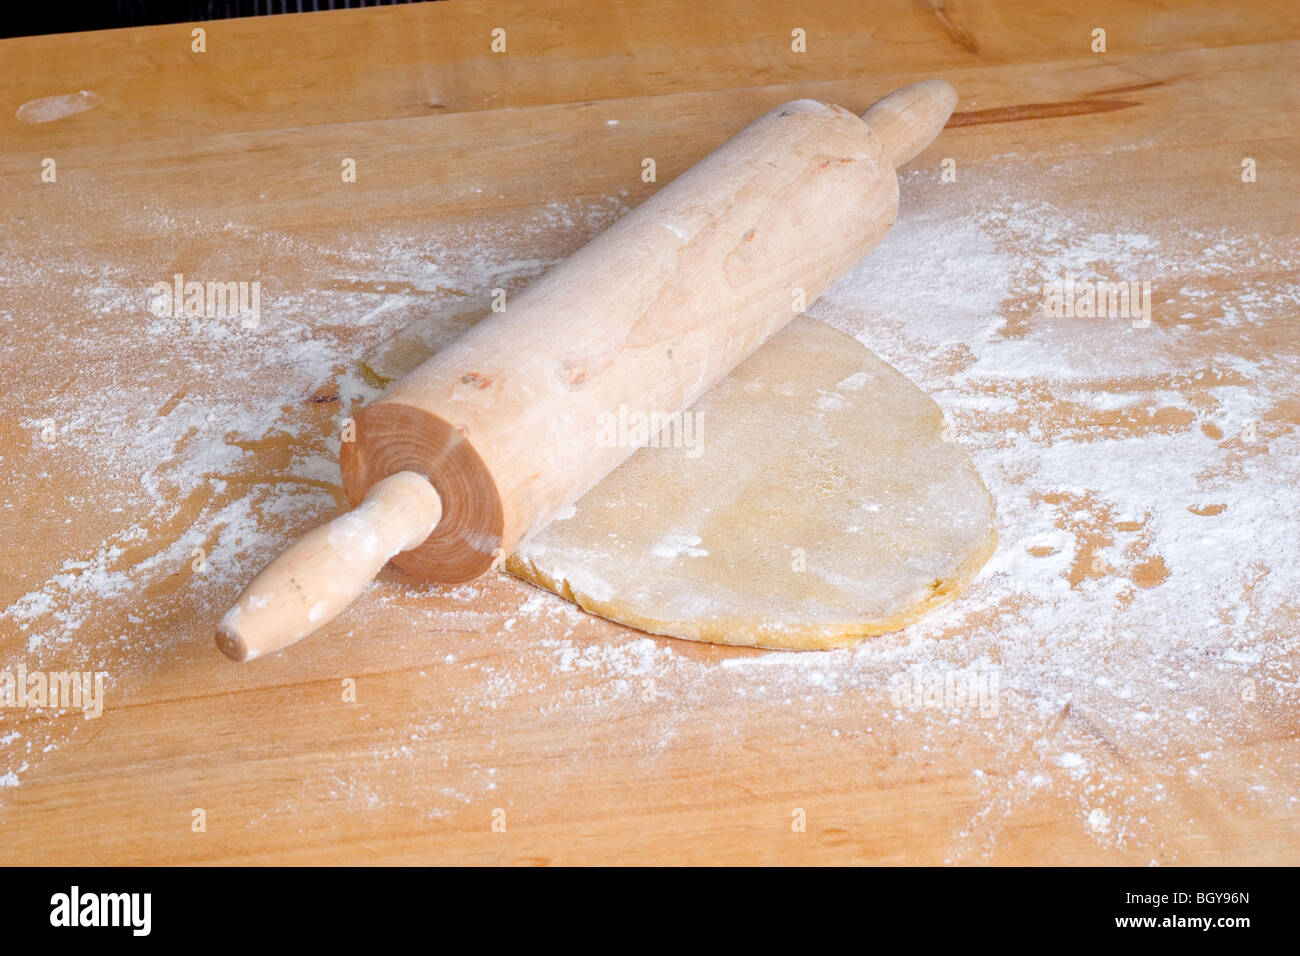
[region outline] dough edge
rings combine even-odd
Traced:
[[[940,587],[892,616],[843,625],[826,625],[798,630],[757,626],[739,619],[721,617],[703,622],[667,621],[645,617],[629,610],[615,600],[601,601],[573,588],[567,580],[550,576],[526,559],[513,554],[505,562],[505,571],[560,597],[595,615],[651,634],[708,643],[779,650],[828,650],[852,646],[866,639],[899,630],[913,623],[929,612],[950,602],[962,593],[995,551],[999,540],[996,530],[992,530],[980,550],[972,553]]]
[[[969,458],[965,464],[985,495],[989,529],[988,537],[937,587],[893,615],[844,624],[834,622],[798,629],[758,625],[740,618],[719,617],[701,621],[678,621],[658,619],[639,614],[619,602],[617,598],[600,600],[574,587],[565,578],[552,576],[518,553],[509,556],[503,567],[508,573],[565,599],[592,614],[651,634],[714,644],[784,650],[827,650],[852,646],[866,639],[899,630],[915,622],[927,613],[952,601],[966,589],[996,550],[999,540],[993,496]]]
[[[551,575],[521,551],[508,556],[502,568],[512,575],[548,591],[597,616],[652,634],[707,643],[778,650],[827,650],[852,646],[872,637],[901,630],[933,610],[952,601],[968,587],[998,547],[996,506],[992,495],[970,456],[963,452],[963,467],[982,493],[989,535],[935,587],[927,588],[919,597],[891,615],[851,620],[838,619],[794,625],[768,624],[730,615],[702,619],[670,620],[639,613],[615,597],[599,600],[561,576]],[[931,409],[927,439],[936,441],[946,423],[943,410],[932,397],[922,392]],[[840,331],[831,329],[861,348],[862,343]],[[897,373],[893,366],[876,356],[878,360]]]

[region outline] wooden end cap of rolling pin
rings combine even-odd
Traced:
[[[216,644],[227,656],[243,662],[284,647],[331,621],[389,561],[418,579],[453,585],[480,576],[637,450],[610,446],[598,438],[600,417],[623,406],[672,415],[681,412],[794,317],[792,291],[809,304],[882,241],[897,216],[897,168],[919,154],[941,131],[956,104],[957,94],[945,80],[929,80],[891,93],[861,115],[808,99],[777,106],[649,198],[513,299],[508,310],[488,316],[356,414],[356,440],[344,443],[340,458],[345,492],[354,509],[292,544],[255,577],[217,627]]]

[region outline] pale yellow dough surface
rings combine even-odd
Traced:
[[[575,504],[572,515],[553,521],[507,560],[506,569],[599,615],[653,633],[710,642],[794,649],[830,649],[902,627],[960,592],[996,548],[993,501],[973,464],[957,442],[944,440],[942,410],[912,382],[853,339],[815,320],[798,317],[694,405],[702,440],[697,458],[681,447],[642,448]]]

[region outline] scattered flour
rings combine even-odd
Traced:
[[[40,98],[25,102],[16,111],[16,118],[23,122],[34,124],[51,122],[92,109],[98,105],[101,99],[100,94],[90,90],[82,90],[75,93],[58,95]]]
[[[506,577],[445,589],[380,583],[360,602],[354,640],[374,615],[393,615],[426,647],[429,713],[371,731],[369,755],[346,771],[320,771],[262,819],[301,812],[315,800],[337,800],[362,813],[413,800],[439,820],[501,788],[513,742],[489,730],[501,708],[532,709],[540,726],[583,740],[591,760],[633,753],[649,779],[685,738],[723,762],[751,739],[746,724],[700,727],[696,715],[734,705],[755,708],[833,752],[840,767],[868,766],[886,744],[899,771],[961,766],[980,803],[949,837],[949,861],[996,860],[1000,836],[1043,800],[1066,808],[1084,835],[1121,859],[1176,861],[1180,848],[1168,841],[1188,804],[1295,810],[1300,777],[1294,765],[1242,765],[1240,748],[1279,737],[1300,702],[1295,673],[1300,584],[1300,444],[1292,396],[1298,346],[1279,348],[1276,329],[1300,310],[1297,286],[1236,276],[1295,274],[1300,248],[1174,222],[1104,221],[1089,213],[1019,200],[994,180],[970,188],[965,209],[920,174],[905,175],[900,221],[881,248],[813,305],[812,314],[854,335],[933,394],[992,489],[999,511],[1001,546],[967,593],[907,630],[840,651],[804,654],[705,648],[596,623],[564,601]],[[338,508],[335,419],[383,389],[358,364],[369,348],[422,320],[431,348],[454,337],[494,283],[526,283],[624,210],[619,201],[545,208],[528,219],[470,235],[385,227],[350,242],[265,233],[234,225],[197,227],[270,263],[309,263],[308,274],[283,273],[265,298],[257,348],[219,321],[150,317],[141,262],[108,250],[68,274],[11,242],[0,303],[43,301],[41,288],[71,288],[54,320],[0,304],[5,373],[28,384],[26,400],[3,410],[27,435],[47,435],[56,467],[92,476],[58,512],[92,515],[102,538],[12,591],[0,616],[0,666],[94,664],[113,671],[126,694],[147,689],[157,662],[207,633],[236,590],[286,540]],[[1047,319],[1040,308],[1042,283],[1067,276],[1152,281],[1155,321],[1142,330],[1121,319]],[[900,704],[889,695],[896,676],[974,670],[998,674],[996,713]],[[0,736],[0,788],[17,788],[43,756],[73,739],[62,722],[30,720]],[[55,330],[39,351],[78,354],[78,369],[45,370],[33,345],[37,323]],[[197,226],[153,212],[158,243],[144,263]],[[193,560],[204,565],[203,587],[162,587]],[[554,765],[557,787],[591,772],[591,762]],[[178,395],[166,384],[176,370],[211,385]],[[0,483],[15,501],[28,477],[7,471]],[[667,536],[664,549],[695,554],[702,542]],[[463,690],[447,700],[438,691],[453,668]],[[485,736],[487,751],[462,751],[471,730]],[[510,653],[477,654],[475,640]]]

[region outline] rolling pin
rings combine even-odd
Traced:
[[[599,417],[620,409],[671,414],[682,412],[876,246],[895,222],[899,198],[896,169],[922,151],[940,132],[956,104],[956,91],[943,80],[930,80],[893,92],[861,115],[805,98],[776,107],[667,185],[520,294],[503,312],[494,313],[402,379],[355,417],[355,440],[342,443],[340,463],[345,494],[354,509],[304,536],[275,558],[249,583],[217,627],[216,644],[227,656],[243,662],[284,647],[328,623],[390,562],[419,579],[448,584],[466,582],[484,574],[635,451],[600,441]]]

